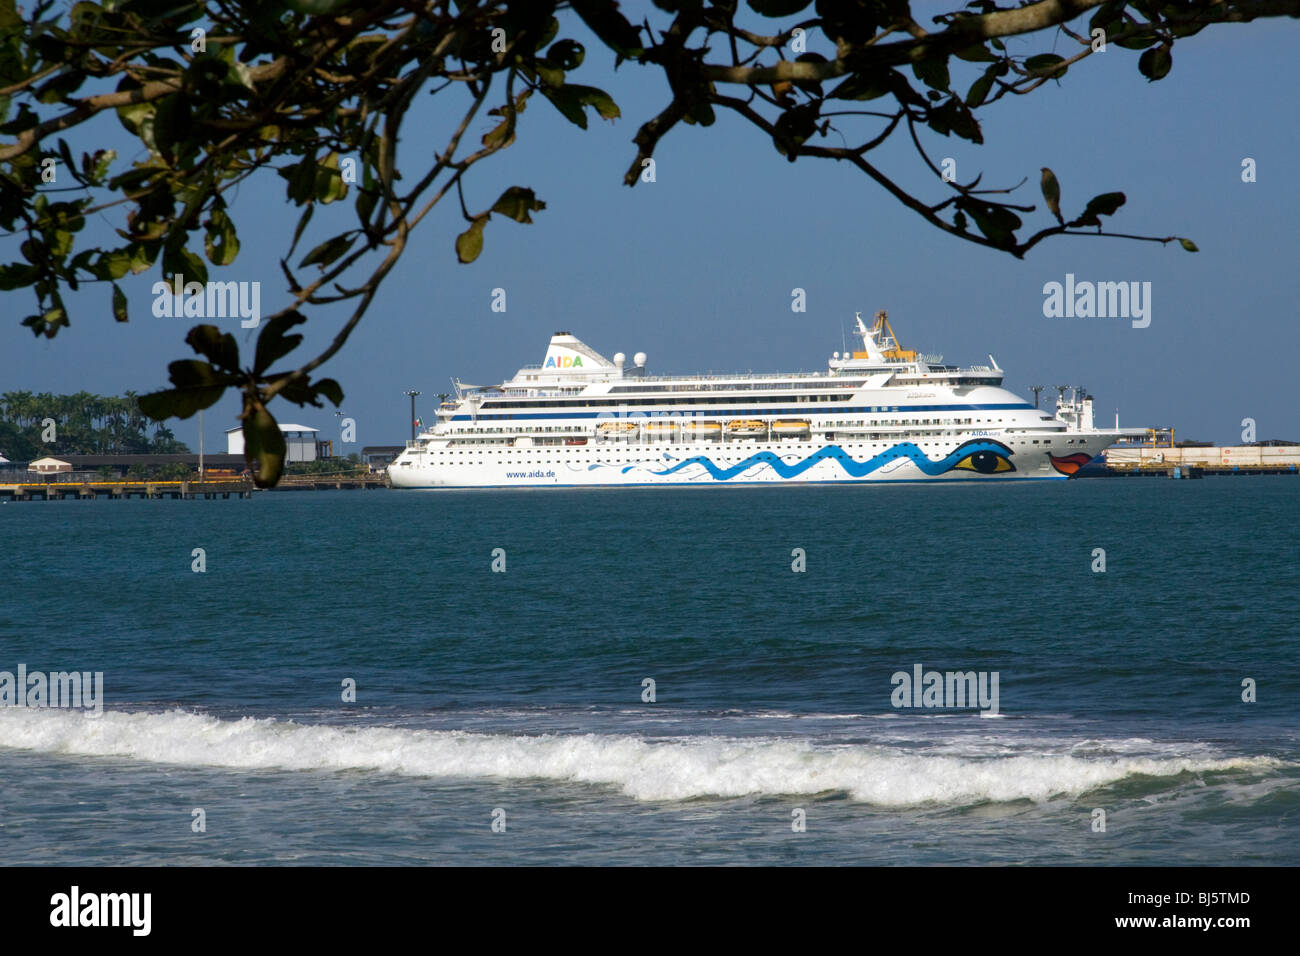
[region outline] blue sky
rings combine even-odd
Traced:
[[[1028,384],[1084,384],[1094,393],[1101,423],[1174,424],[1180,437],[1239,442],[1243,417],[1256,419],[1259,437],[1300,440],[1295,364],[1299,352],[1296,158],[1300,153],[1294,92],[1300,85],[1300,23],[1270,21],[1212,28],[1175,44],[1171,75],[1151,85],[1137,71],[1137,53],[1111,47],[1030,96],[1006,98],[980,113],[986,145],[930,135],[924,143],[934,158],[956,158],[961,180],[984,170],[984,185],[1009,186],[1027,177],[1017,200],[1040,207],[1025,220],[1036,228],[1050,222],[1037,188],[1041,165],[1057,173],[1067,216],[1096,194],[1122,189],[1129,199],[1109,228],[1137,234],[1190,236],[1202,251],[1113,239],[1059,237],[1039,245],[1022,261],[950,238],[927,225],[854,168],[806,158],[790,165],[761,132],[722,112],[713,128],[679,126],[659,145],[655,183],[622,186],[637,127],[668,101],[658,73],[627,64],[613,73],[611,55],[588,43],[588,62],[571,79],[608,89],[624,117],[578,130],[537,97],[523,115],[518,142],[468,178],[467,203],[483,209],[508,185],[532,186],[548,205],[529,226],[493,218],[478,262],[457,264],[452,239],[464,226],[454,203],[426,220],[345,350],[320,372],[339,379],[348,395],[341,410],[357,422],[356,446],[400,442],[409,433],[407,388],[422,390],[417,410],[426,420],[452,375],[476,383],[499,382],[524,364],[540,362],[550,333],[568,329],[602,353],[646,351],[652,372],[822,370],[856,312],[886,308],[902,343],[965,365],[996,357],[1010,389],[1026,396]],[[35,339],[18,321],[33,309],[30,292],[4,292],[6,321],[0,331],[0,390],[142,392],[164,386],[166,362],[192,356],[182,339],[192,320],[154,318],[150,311],[157,269],[124,282],[132,305],[129,325],[113,323],[103,288],[71,298],[73,325],[53,340]],[[297,219],[278,176],[243,185],[231,208],[243,246],[238,261],[212,279],[260,280],[265,314],[283,304],[278,260]],[[1117,319],[1044,318],[1043,285],[1071,273],[1079,280],[1151,282],[1152,322],[1143,330]],[[408,118],[400,164],[412,174],[439,145],[432,133],[447,128],[427,95]],[[945,195],[921,170],[904,133],[870,158],[929,199]],[[301,409],[278,400],[271,408],[281,421],[307,424],[340,439],[334,407]],[[205,414],[206,448],[216,450],[239,410],[232,395]],[[301,249],[346,227],[351,200],[318,212]],[[347,315],[337,308],[314,311],[305,347],[323,347]],[[74,153],[122,143],[112,119],[70,139]],[[1044,35],[1008,41],[1013,53],[1049,52],[1055,41]],[[180,438],[197,448],[197,418],[172,424]],[[1242,183],[1240,164],[1248,156],[1257,162],[1257,182]],[[807,313],[791,312],[791,290],[806,290]],[[229,319],[232,331],[250,352],[256,336]],[[506,289],[507,312],[491,311],[492,289]],[[977,73],[957,69],[954,85],[964,90]],[[496,123],[487,116],[475,128],[476,137]],[[561,32],[588,41],[581,27]],[[9,239],[0,254],[17,257]]]

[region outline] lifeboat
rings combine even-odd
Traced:
[[[800,436],[810,434],[811,424],[808,419],[780,419],[773,422],[771,430],[774,437],[783,437]]]
[[[579,446],[587,444],[587,440],[584,436],[579,438],[565,438],[565,446]]]
[[[767,423],[761,420],[748,420],[739,419],[728,422],[727,431],[730,435],[738,437],[750,437],[767,436]]]
[[[611,437],[633,436],[637,431],[639,426],[636,422],[628,421],[604,421],[597,426],[597,433],[602,436]]]
[[[677,423],[672,421],[649,421],[644,426],[644,430],[649,434],[663,435],[675,433],[677,427]]]
[[[704,436],[717,435],[721,433],[723,427],[720,423],[712,421],[704,421],[692,420],[684,423],[682,427],[684,432],[689,435]]]

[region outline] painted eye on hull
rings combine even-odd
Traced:
[[[970,454],[953,466],[956,469],[970,470],[982,474],[993,474],[1014,471],[1015,468],[1006,456],[990,450],[982,450]]]

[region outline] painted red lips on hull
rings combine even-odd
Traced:
[[[1072,477],[1078,470],[1091,461],[1093,456],[1083,453],[1077,453],[1060,457],[1048,453],[1052,466],[1060,473]]]

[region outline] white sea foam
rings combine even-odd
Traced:
[[[1073,756],[1065,753],[987,757],[931,755],[872,745],[819,745],[789,739],[692,737],[653,741],[622,735],[500,735],[463,732],[303,724],[267,719],[222,720],[188,712],[143,713],[107,712],[98,720],[61,712],[0,708],[0,746],[56,754],[124,758],[177,765],[239,769],[362,770],[434,778],[540,779],[610,786],[638,800],[675,800],[709,796],[846,794],[854,800],[882,806],[954,805],[1078,794],[1140,774],[1166,777],[1185,772],[1270,769],[1281,764],[1267,757],[1151,756]]]

